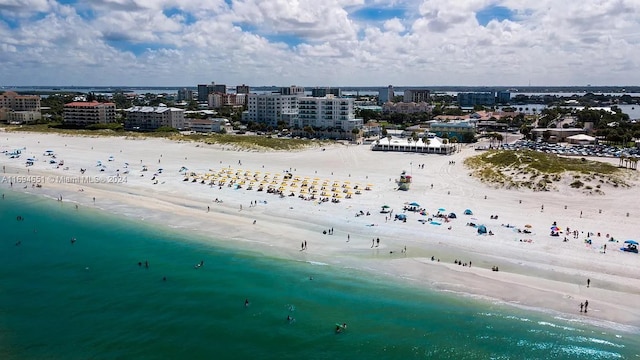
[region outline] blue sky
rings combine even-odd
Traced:
[[[500,22],[506,20],[512,21],[514,16],[513,11],[506,7],[500,6],[496,6],[492,5],[485,8],[477,12],[476,13],[476,18],[481,25],[486,26],[491,20]]]
[[[21,85],[189,85],[213,81],[231,84],[369,85],[522,85],[573,85],[596,84],[626,85],[640,82],[640,22],[640,1],[622,0],[607,2],[588,0],[564,2],[553,0],[522,1],[510,0],[286,0],[279,1],[241,0],[21,0],[0,2],[0,54],[4,67],[0,74],[0,86]]]

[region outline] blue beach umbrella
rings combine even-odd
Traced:
[[[416,202],[413,202],[409,204],[411,206],[418,207],[421,205]]]
[[[444,208],[439,208],[438,211],[440,212],[444,212],[447,210]]]
[[[638,245],[639,243],[637,241],[633,240],[627,240],[623,243],[634,245]]]

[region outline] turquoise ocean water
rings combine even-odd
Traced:
[[[640,351],[637,335],[610,328],[593,327],[547,315],[479,301],[470,298],[404,287],[389,280],[358,271],[267,257],[259,253],[241,252],[208,244],[178,231],[136,222],[88,209],[75,210],[74,205],[40,197],[8,192],[0,206],[0,359],[216,359],[637,359]],[[349,324],[347,330],[339,335],[334,330],[337,322]],[[203,260],[204,266],[195,268]]]

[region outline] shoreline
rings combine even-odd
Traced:
[[[635,314],[632,304],[640,299],[640,275],[633,273],[639,260],[636,254],[625,254],[616,249],[622,244],[612,242],[605,255],[597,248],[606,242],[594,236],[594,246],[584,247],[581,238],[564,243],[561,239],[549,237],[545,225],[553,221],[586,231],[608,231],[621,241],[634,235],[633,217],[627,218],[624,213],[640,214],[640,205],[630,203],[620,210],[619,205],[634,189],[616,189],[601,197],[559,193],[529,193],[521,191],[493,189],[470,177],[462,165],[447,165],[452,159],[461,164],[463,159],[474,154],[471,148],[451,156],[373,153],[365,146],[333,146],[324,151],[312,149],[291,153],[225,150],[215,147],[150,139],[143,142],[124,139],[87,139],[38,134],[6,133],[1,146],[26,146],[28,154],[37,156],[38,161],[28,172],[35,176],[78,174],[79,168],[87,168],[88,175],[101,176],[92,166],[98,158],[105,162],[110,153],[122,167],[120,158],[130,158],[130,171],[127,184],[82,184],[82,193],[76,184],[44,184],[42,188],[12,189],[37,195],[62,196],[64,201],[126,217],[194,232],[203,239],[214,234],[213,244],[221,243],[226,247],[268,252],[272,256],[284,259],[315,261],[358,269],[406,279],[409,286],[462,293],[525,308],[548,310],[573,319],[620,324],[634,328],[640,326],[640,315]],[[238,160],[253,170],[277,172],[291,168],[296,175],[373,183],[373,190],[335,204],[304,201],[296,197],[283,198],[246,189],[210,188],[206,185],[186,183],[177,171],[184,164],[198,173],[225,166],[237,167]],[[460,215],[465,208],[473,208],[476,218],[494,232],[494,236],[477,236],[474,228],[463,226],[469,219],[461,215],[451,223],[453,228],[418,223],[419,216],[408,212],[408,223],[385,221],[378,208],[386,202],[400,213],[403,202],[418,201],[431,213],[441,206]],[[165,172],[157,176],[165,182],[154,185],[136,169],[138,159],[156,168],[159,152]],[[411,171],[416,181],[408,192],[393,191],[393,180],[403,170]],[[504,221],[521,226],[526,222],[533,225],[532,243],[522,243],[516,240],[523,235],[501,225]],[[69,170],[55,169],[42,162],[44,148],[54,148]],[[2,159],[2,165],[10,172],[25,176],[24,160]],[[591,305],[588,317],[579,313],[579,303],[588,298]],[[472,267],[453,265],[453,259],[474,262]],[[371,238],[382,238],[380,247],[371,249]],[[371,216],[354,217],[358,210],[371,211]],[[299,251],[302,238],[309,242],[308,250]],[[582,219],[568,212],[585,209]],[[324,235],[321,231],[334,228],[334,235]],[[500,220],[489,219],[489,214],[500,214]],[[418,162],[426,164],[424,170],[415,169]],[[593,282],[588,290],[584,282],[588,277]],[[440,263],[430,261],[431,255],[441,259]],[[499,265],[500,272],[490,271],[493,265]],[[222,198],[222,203],[213,203],[215,197]],[[109,163],[106,173],[113,172]],[[400,252],[406,245],[407,254]]]

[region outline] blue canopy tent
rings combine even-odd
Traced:
[[[638,242],[634,240],[626,240],[624,243],[628,246],[626,247],[620,248],[620,250],[627,252],[638,253]]]
[[[466,209],[464,212],[464,215],[473,215],[473,213],[470,209]]]
[[[483,234],[487,233],[487,231],[486,226],[482,225],[479,225],[477,228],[477,233],[479,234]]]
[[[456,214],[452,212],[452,213],[449,214],[448,217],[453,219],[457,218],[457,215]]]
[[[404,214],[399,214],[395,215],[395,218],[399,220],[406,220],[407,218],[408,217]]]

